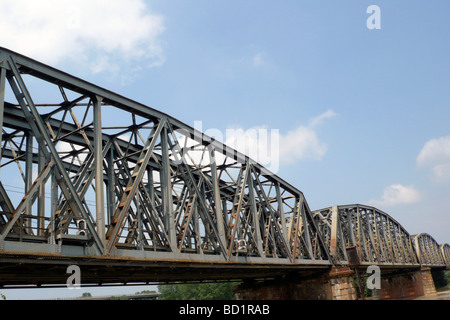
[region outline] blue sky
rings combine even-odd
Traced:
[[[450,242],[450,89],[450,22],[448,18],[450,2],[446,0],[422,1],[374,1],[350,0],[342,1],[194,0],[70,1],[63,7],[53,0],[42,1],[40,7],[27,10],[32,1],[0,1],[4,9],[0,15],[0,29],[9,31],[0,45],[30,56],[162,111],[192,126],[195,121],[202,121],[203,129],[251,128],[262,127],[280,130],[282,157],[277,174],[302,191],[312,210],[339,204],[362,203],[376,206],[396,219],[412,234],[423,232],[431,234],[439,243]],[[365,9],[374,3],[381,9],[381,30],[369,30],[365,23],[370,16]],[[53,13],[60,10],[66,20],[58,20]],[[19,25],[13,18],[19,11],[21,19]]]

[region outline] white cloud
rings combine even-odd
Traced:
[[[310,120],[310,124],[307,126],[302,125],[293,130],[283,134],[276,130],[268,130],[267,127],[254,127],[247,130],[240,128],[231,131],[231,135],[227,134],[226,144],[240,151],[264,165],[268,163],[272,164],[276,163],[282,165],[295,163],[300,160],[321,160],[328,150],[327,145],[319,139],[315,130],[317,126],[325,120],[337,116],[333,110],[329,110]]]
[[[293,130],[283,134],[277,129],[270,129],[266,126],[258,126],[247,129],[240,127],[228,128],[224,134],[218,129],[210,129],[204,130],[200,122],[196,122],[195,128],[200,131],[218,140],[223,142],[228,146],[248,156],[271,171],[276,174],[280,166],[294,163],[301,160],[321,160],[327,151],[327,145],[318,138],[316,131],[316,127],[326,119],[336,116],[335,111],[329,110],[310,120],[309,125],[302,125]]]
[[[445,136],[447,137],[443,137],[432,139],[426,142],[424,146],[420,152],[416,160],[417,164],[422,167],[431,167],[433,173],[436,178],[443,180],[450,180],[450,136]]]
[[[265,66],[267,63],[264,57],[265,55],[264,53],[260,52],[253,56],[252,63],[253,67],[257,68]]]
[[[280,135],[280,154],[281,162],[288,163],[293,163],[299,160],[321,160],[326,153],[328,149],[327,145],[318,138],[315,129],[327,119],[331,119],[337,115],[333,110],[330,109],[325,112],[311,119],[308,126],[300,126],[284,135]]]
[[[321,160],[327,151],[327,145],[318,138],[314,128],[324,120],[335,116],[336,114],[331,109],[324,113],[310,120],[310,125],[306,126],[301,126],[285,134],[280,134],[280,130],[276,129],[270,129],[266,126],[257,126],[247,129],[240,127],[230,127],[224,132],[219,129],[213,128],[205,129],[201,121],[194,122],[194,128],[208,136],[212,137],[216,140],[222,142],[227,146],[236,150],[249,157],[263,166],[276,175],[281,165],[291,164],[301,160]],[[180,147],[186,149],[185,161],[190,164],[194,163],[198,165],[208,166],[210,159],[207,151],[196,142],[186,137],[189,136],[182,130],[177,130]],[[220,164],[225,161],[233,163],[232,154],[227,158],[222,155],[226,151],[216,150],[216,162]]]
[[[315,131],[310,127],[304,126],[300,126],[294,130],[289,132],[285,135],[280,135],[280,161],[283,163],[293,163],[299,160],[321,160],[328,150],[327,145],[319,140]]]
[[[392,184],[384,189],[383,196],[382,194],[381,200],[370,200],[369,204],[376,206],[391,206],[403,204],[409,204],[414,203],[420,200],[420,192],[413,187],[415,186],[406,186],[399,184]]]
[[[20,0],[0,0],[0,29],[2,33],[0,45],[48,64],[54,65],[76,63],[88,68],[94,73],[107,71],[111,73],[117,74],[122,65],[132,66],[138,62],[146,67],[160,66],[164,61],[164,56],[159,40],[159,36],[164,30],[163,17],[151,13],[143,0],[116,0],[112,1],[104,0],[42,0],[38,1]]]
[[[238,151],[264,166],[268,169],[275,173],[279,169],[278,162],[279,139],[278,130],[274,129],[269,130],[265,127],[256,127],[245,130],[241,128],[227,128],[225,134],[218,129],[208,129],[203,131],[202,122],[198,121],[195,124],[195,128],[207,135],[213,137],[217,140],[223,142],[226,146]],[[210,158],[208,149],[194,140],[190,139],[186,133],[182,130],[178,130],[177,140],[180,144],[180,147],[184,149],[184,160],[189,164],[194,164],[204,166],[208,166],[210,162]],[[215,158],[217,164],[221,164],[225,163],[230,164],[235,162],[234,158],[234,153],[228,154],[228,150],[220,150],[216,149]],[[173,157],[173,160],[180,160],[179,155]]]
[[[280,139],[279,130],[275,129],[269,129],[265,126],[258,126],[260,127],[255,127],[245,130],[242,128],[230,128],[226,130],[226,136],[225,145],[235,149],[243,154],[244,154],[264,166],[275,174],[279,170],[280,148]]]
[[[438,179],[445,180],[450,180],[450,162],[448,163],[436,165],[432,168],[432,170],[434,174]]]
[[[311,119],[309,127],[313,128],[321,124],[324,120],[332,118],[336,116],[337,114],[332,110],[330,109],[320,115]]]
[[[228,72],[242,72],[242,70],[267,70],[271,69],[275,66],[270,59],[269,55],[264,51],[257,48],[252,48],[251,51],[246,53],[238,59],[234,59],[229,62],[226,67]]]

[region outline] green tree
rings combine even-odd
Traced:
[[[0,298],[4,300],[6,300],[6,296],[5,295],[0,293]]]
[[[190,284],[159,285],[158,289],[161,294],[158,299],[165,300],[234,300],[234,295],[233,288],[238,284],[234,282],[228,282],[226,283],[212,283]]]
[[[144,290],[140,292],[136,292],[135,294],[139,294],[152,293],[156,293],[156,291],[154,290]]]
[[[450,283],[450,270],[433,270],[431,271],[434,282],[436,289],[447,289]]]

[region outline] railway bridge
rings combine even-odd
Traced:
[[[317,211],[311,211],[302,192],[245,155],[164,113],[4,48],[0,48],[0,137],[1,145],[0,188],[0,287],[66,285],[68,265],[81,267],[81,282],[87,285],[118,284],[245,279],[244,285],[237,289],[237,295],[243,298],[257,298],[276,282],[282,298],[307,297],[299,293],[306,282],[320,288],[317,298],[334,298],[338,296],[332,286],[340,287],[342,277],[349,279],[358,268],[375,265],[394,274],[405,273],[415,286],[426,278],[430,269],[447,268],[450,263],[450,245],[437,243],[429,234],[411,235],[389,215],[375,208],[362,205],[335,206]],[[254,279],[266,279],[261,283],[255,284]],[[294,289],[289,283],[298,283]]]

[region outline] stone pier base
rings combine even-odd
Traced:
[[[239,300],[352,300],[356,299],[356,291],[353,282],[353,276],[354,272],[347,268],[341,269],[333,268],[331,272],[324,273],[316,276],[305,279],[297,278],[284,279],[258,282],[250,282],[244,283],[234,289],[236,299]]]
[[[413,271],[391,274],[381,274],[381,289],[375,291],[374,296],[381,300],[396,299],[405,299],[412,298],[434,294],[436,293],[436,289],[433,280],[430,268],[423,268],[418,271]]]
[[[332,293],[332,300],[357,300],[358,298],[356,289],[355,285],[354,276],[355,272],[348,268],[333,268],[328,275]]]
[[[236,300],[356,300],[360,298],[356,289],[357,283],[355,279],[355,272],[348,268],[338,268],[334,267],[330,270],[322,273],[307,277],[290,277],[277,280],[253,282],[245,282],[234,289]],[[403,299],[409,299],[422,296],[436,294],[436,289],[433,280],[430,268],[423,268],[419,270],[407,270],[391,272],[382,272],[380,278],[381,288],[372,290],[372,296],[374,300]],[[367,285],[362,282],[362,286]]]
[[[436,294],[436,288],[433,279],[432,275],[431,270],[430,268],[422,268],[421,272],[422,280],[424,288],[424,294],[425,296],[428,295]]]
[[[234,289],[236,300],[325,300],[329,299],[331,293],[328,287],[327,289],[328,281],[321,277],[317,279],[299,280],[292,281],[283,279],[279,280],[256,282],[245,282]]]

